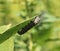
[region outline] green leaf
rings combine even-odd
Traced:
[[[30,21],[35,17],[32,18],[27,20],[19,24],[18,24],[15,26],[9,29],[2,34],[0,36],[0,44],[4,42],[4,41],[8,39],[12,36],[17,33],[17,31],[24,27],[28,22],[29,24],[29,20]]]
[[[6,25],[0,26],[0,34],[1,34],[6,31],[10,28],[11,24]]]
[[[4,43],[0,44],[0,51],[13,51],[14,47],[14,36],[11,37],[6,41]],[[0,26],[0,35],[1,35],[11,27],[11,24],[6,25]]]
[[[11,37],[7,40],[0,44],[0,51],[14,51],[14,36]]]

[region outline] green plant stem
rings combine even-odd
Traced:
[[[27,15],[30,19],[31,15],[28,2],[29,1],[25,0],[25,4]]]

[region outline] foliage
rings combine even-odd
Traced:
[[[0,51],[60,51],[60,44],[59,46],[60,42],[60,0],[0,0],[0,26],[1,24],[0,29],[0,35],[1,33],[0,38]],[[47,12],[44,16],[44,18],[40,23],[30,30],[23,35],[21,36],[17,34],[17,31],[24,27],[25,25],[29,23],[30,20],[34,19],[33,15],[34,16],[35,16],[39,14],[40,14],[41,10],[43,10]],[[10,28],[11,23],[12,25]]]

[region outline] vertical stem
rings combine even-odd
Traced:
[[[46,3],[47,10],[50,12],[50,0],[47,0]]]
[[[29,11],[31,11],[29,7],[28,1],[26,0],[25,0],[25,4],[27,15],[30,19],[31,17],[31,12]],[[32,51],[33,43],[31,38],[31,34],[29,34],[29,43],[28,41],[29,47],[28,45],[29,51]]]
[[[25,4],[27,15],[30,19],[31,15],[28,2],[29,1],[25,0]]]
[[[51,0],[47,0],[46,3],[46,7],[48,11],[48,12],[52,14],[51,7]]]
[[[29,51],[30,51],[34,50],[32,49],[33,47],[33,43],[31,37],[31,33],[29,36]]]

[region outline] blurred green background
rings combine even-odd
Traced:
[[[52,18],[52,17],[56,17],[54,18],[59,19],[53,23],[54,24],[47,22],[49,23],[45,23],[44,25],[44,22],[41,26],[39,25],[38,25],[30,30],[28,32],[21,36],[17,34],[16,35],[14,45],[14,51],[60,51],[60,0],[0,0],[0,26],[11,24],[13,25],[11,26],[13,26],[27,19],[31,18],[39,13],[40,13],[41,10],[44,10],[48,12],[47,15],[49,16],[45,16],[50,18],[53,20],[50,21],[55,20],[53,19]],[[51,16],[52,15],[54,16]]]

